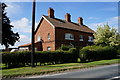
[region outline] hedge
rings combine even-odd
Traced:
[[[39,51],[35,52],[34,60],[36,63],[40,63],[40,66],[42,63],[47,64],[45,63],[50,64],[54,64],[63,63],[76,62],[78,57],[78,52],[77,54],[76,48],[71,48],[70,50],[66,51],[59,50],[55,51]],[[2,55],[2,62],[4,65],[5,63],[7,67],[12,67],[27,66],[25,65],[29,66],[31,62],[31,52],[3,52]]]
[[[120,54],[120,46],[118,46],[116,47],[117,53],[119,56]]]
[[[117,52],[118,55],[120,55],[120,49],[118,49]]]
[[[79,55],[82,62],[91,61],[99,60],[104,59],[108,59],[115,58],[117,54],[116,49],[114,47],[106,46],[105,47],[99,46],[86,46],[88,47],[83,47],[80,51]]]

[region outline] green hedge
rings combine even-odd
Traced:
[[[118,55],[120,55],[120,49],[118,49],[117,52]]]
[[[120,46],[116,46],[118,47],[115,47],[117,51],[117,54],[120,55]]]
[[[88,47],[83,47],[80,51],[79,55],[82,62],[91,61],[99,60],[104,59],[108,59],[115,58],[117,54],[116,49],[114,47],[106,46],[105,47],[99,46],[86,46]]]
[[[2,62],[4,65],[5,63],[7,67],[14,67],[12,66],[16,67],[21,66],[25,66],[25,62],[27,64],[31,62],[30,60],[31,56],[31,52],[10,52],[12,53],[8,52],[4,52],[3,54],[2,52]]]
[[[68,51],[63,51],[59,50],[55,51],[39,51],[35,52],[35,54],[34,59],[37,64],[39,62],[40,64],[44,63],[45,65],[45,63],[52,64],[63,63],[76,62],[78,57],[78,54],[75,48],[72,48]],[[16,67],[21,66],[30,65],[31,61],[31,52],[10,52],[12,53],[8,52],[4,52],[3,54],[2,52],[2,63],[7,65],[7,67]]]

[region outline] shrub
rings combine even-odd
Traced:
[[[79,55],[82,62],[91,61],[104,59],[108,59],[115,58],[117,54],[117,53],[114,47],[106,46],[105,47],[99,46],[86,46],[88,47],[83,47],[80,51]]]
[[[117,55],[120,55],[120,46],[116,46],[115,48],[117,52]]]
[[[71,48],[70,47],[69,52],[73,53],[77,53],[77,49],[75,48]]]
[[[2,63],[7,64],[5,65],[9,67],[12,66],[16,67],[19,66],[25,66],[25,63],[30,63],[30,60],[31,56],[30,52],[3,52],[2,55]]]
[[[75,48],[72,48],[68,51],[63,51],[59,50],[55,51],[39,51],[35,52],[34,60],[37,64],[39,62],[41,64],[45,63],[50,64],[64,63],[73,62],[77,61],[78,55],[77,57],[77,52]],[[6,53],[2,53],[2,55],[3,59],[2,57],[3,64],[6,64],[7,66],[8,67],[13,66],[11,67],[25,66],[26,64],[30,64],[31,62],[31,52],[4,52]]]
[[[120,48],[118,49],[117,50],[117,54],[120,55]]]
[[[88,58],[89,51],[87,50],[91,47],[89,46],[85,47],[84,47],[80,50],[80,54],[79,54],[81,62],[85,62]]]

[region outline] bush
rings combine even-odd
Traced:
[[[59,49],[59,50],[68,51],[71,47],[72,46],[62,45],[61,46]]]
[[[2,55],[2,62],[4,65],[5,63],[7,67],[10,67],[15,66],[13,67],[21,66],[25,66],[25,63],[30,63],[31,59],[31,55],[30,52],[3,52]]]
[[[104,59],[108,59],[115,58],[117,54],[117,53],[114,47],[106,46],[105,47],[99,46],[86,46],[88,47],[83,47],[80,51],[79,55],[82,62],[91,61]]]
[[[120,49],[117,49],[117,54],[120,55]]]
[[[120,55],[120,46],[116,46],[115,48],[117,52],[117,55]]]
[[[37,64],[39,61],[40,65],[44,63],[45,65],[45,63],[50,64],[66,63],[71,62],[76,62],[78,57],[77,52],[75,48],[72,48],[68,51],[63,51],[59,50],[55,51],[39,51],[35,52],[34,60]],[[3,59],[2,57],[2,63],[7,65],[7,67],[15,67],[24,66],[28,64],[29,66],[31,62],[31,52],[5,52],[3,53],[2,54]]]

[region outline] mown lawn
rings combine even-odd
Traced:
[[[103,65],[107,65],[111,64],[120,63],[120,60],[119,62],[120,59],[112,59],[110,60],[105,60],[97,61],[86,63],[72,63],[58,64],[52,65],[38,66],[34,68],[28,67],[13,68],[11,69],[3,69],[2,72],[3,78],[12,77],[24,76],[31,75],[38,75],[47,74],[53,72],[57,72],[69,70],[74,69],[79,69],[91,67],[99,66]]]

